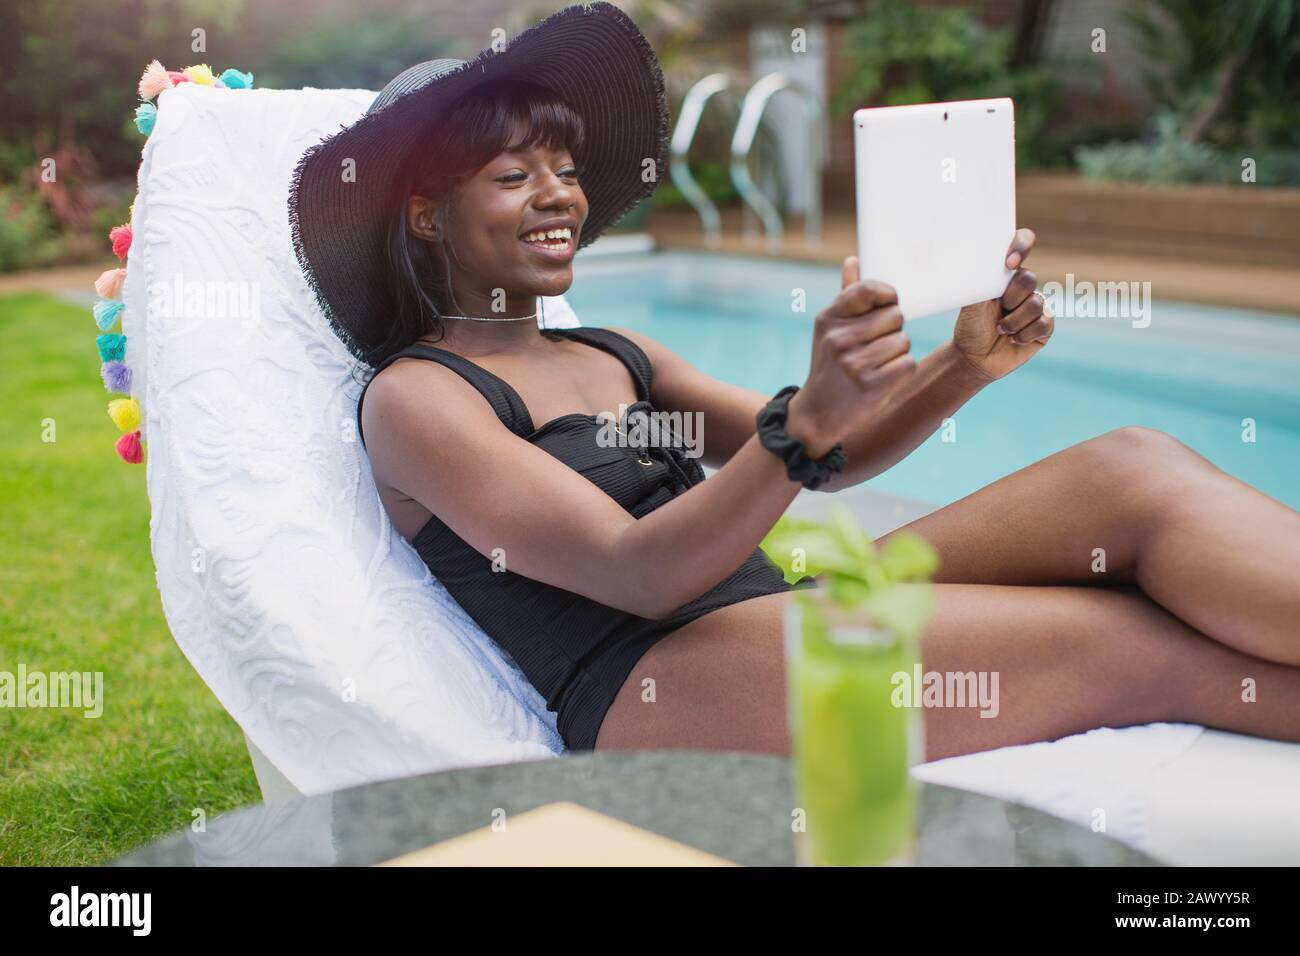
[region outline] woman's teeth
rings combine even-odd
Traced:
[[[572,233],[570,228],[564,227],[556,229],[535,232],[527,234],[523,237],[523,241],[538,244],[544,248],[558,251],[567,248],[570,242]]]

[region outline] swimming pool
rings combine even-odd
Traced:
[[[1300,508],[1300,318],[1188,304],[1154,298],[1148,327],[1136,328],[1130,319],[1059,318],[1052,344],[1024,367],[983,391],[955,415],[955,441],[937,432],[900,464],[868,483],[870,487],[943,505],[1067,446],[1117,427],[1139,424],[1171,433],[1222,468],[1294,508]],[[801,384],[807,376],[814,315],[840,291],[838,267],[707,253],[669,252],[627,257],[579,256],[568,298],[585,325],[628,327],[653,337],[715,377],[771,394],[786,384]],[[951,336],[954,314],[911,320],[906,327],[918,358]],[[807,312],[792,311],[796,289],[806,292]],[[1247,419],[1254,422],[1254,442],[1249,438]]]

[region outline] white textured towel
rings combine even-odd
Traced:
[[[297,789],[309,794],[423,771],[551,756],[564,750],[543,699],[431,575],[409,544],[394,532],[383,511],[354,424],[359,389],[350,356],[328,329],[292,253],[286,203],[292,168],[305,148],[362,114],[375,93],[349,90],[239,91],[185,84],[161,94],[157,124],[146,144],[138,179],[123,321],[134,394],[143,404],[153,553],[164,610],[175,639],[198,672],[250,738]],[[577,325],[563,298],[544,301],[548,326]]]

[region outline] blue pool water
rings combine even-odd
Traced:
[[[1054,340],[1026,366],[984,390],[956,414],[956,442],[943,442],[937,432],[905,460],[871,482],[870,487],[943,505],[1061,449],[1119,426],[1144,425],[1173,434],[1220,467],[1292,507],[1300,509],[1300,318],[1161,300],[1156,289],[1149,328],[1134,328],[1130,319],[1060,318]],[[626,327],[649,335],[713,376],[769,394],[787,384],[801,384],[807,376],[814,316],[840,290],[838,267],[701,253],[661,253],[625,258],[579,257],[568,298],[585,325]],[[918,358],[951,336],[954,314],[911,320],[906,326]],[[794,289],[806,290],[807,312],[792,311]],[[1243,441],[1243,419],[1255,420],[1255,442]]]

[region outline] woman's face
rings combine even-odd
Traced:
[[[572,285],[572,261],[577,250],[581,228],[588,215],[588,204],[569,150],[535,146],[519,152],[505,152],[494,158],[461,185],[446,212],[446,249],[456,301],[463,307],[498,311],[533,308],[535,296],[559,296]],[[424,238],[432,238],[424,227],[437,204],[412,196],[408,209],[412,231]]]

